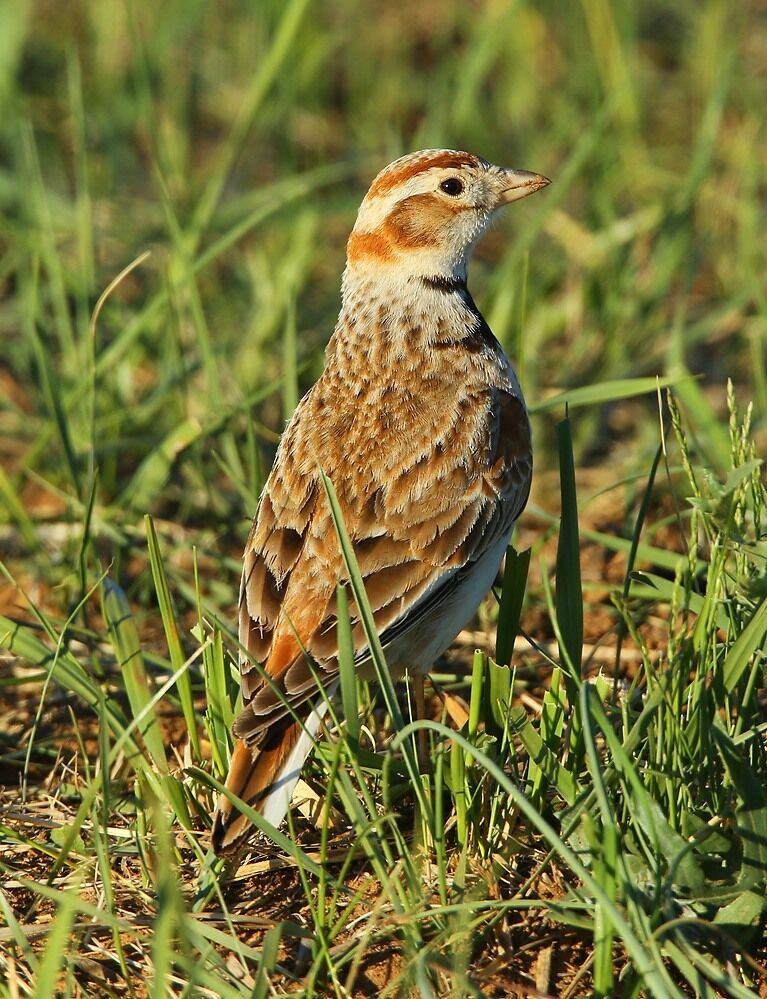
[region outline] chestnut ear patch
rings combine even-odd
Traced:
[[[472,210],[472,205],[449,200],[436,193],[421,193],[409,196],[396,204],[377,230],[369,232],[352,232],[347,244],[347,260],[352,265],[364,258],[384,263],[395,259],[399,251],[404,250],[439,246],[443,239],[446,226],[460,213]]]
[[[442,239],[445,226],[455,218],[456,214],[468,207],[451,203],[435,194],[425,193],[413,195],[404,199],[397,204],[384,222],[383,229],[393,245],[408,248],[413,248],[439,245]]]

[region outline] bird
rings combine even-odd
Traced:
[[[514,367],[477,307],[467,287],[467,265],[475,245],[503,206],[536,192],[551,182],[541,174],[499,167],[466,151],[428,148],[398,158],[377,174],[362,202],[348,240],[339,317],[327,347],[323,372],[299,403],[281,437],[244,552],[238,611],[239,667],[243,706],[233,725],[234,747],[225,787],[278,827],[288,811],[291,796],[338,678],[337,585],[345,580],[345,567],[321,473],[333,483],[392,677],[423,676],[472,618],[499,571],[514,526],[527,502],[532,478],[532,437],[526,404]],[[219,795],[210,837],[216,854],[231,854],[246,844],[255,829],[227,796]],[[371,659],[359,613],[350,607],[355,667],[360,675],[371,675]]]

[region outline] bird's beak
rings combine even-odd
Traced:
[[[498,205],[505,205],[534,193],[549,184],[550,180],[545,176],[522,170],[504,169],[500,175],[501,187],[498,199]]]

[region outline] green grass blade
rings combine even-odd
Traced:
[[[45,948],[38,969],[35,985],[37,997],[58,995],[58,984],[61,969],[67,962],[66,950],[77,907],[77,891],[62,893],[52,925],[51,931],[46,935]]]
[[[665,378],[647,377],[642,378],[605,381],[565,391],[543,400],[535,402],[529,406],[529,411],[534,414],[544,413],[556,409],[602,404],[613,401],[626,399],[642,395],[654,394],[659,388],[678,384],[681,377],[669,377]],[[687,373],[683,377],[689,380],[694,377]]]
[[[0,465],[0,497],[12,519],[16,521],[25,544],[30,550],[34,550],[38,545],[37,532],[33,521],[27,512],[21,498],[4,470]]]
[[[482,710],[484,702],[484,686],[487,656],[479,650],[475,650],[472,662],[470,705],[468,727],[469,736],[474,737],[477,733],[482,715]]]
[[[134,718],[144,715],[144,719],[138,729],[151,755],[153,762],[161,774],[167,774],[168,770],[164,744],[156,712],[151,706],[152,693],[136,625],[124,591],[113,581],[107,578],[102,583],[102,608],[116,657],[119,662],[128,698]]]
[[[496,662],[500,665],[510,665],[515,640],[519,631],[520,617],[524,600],[531,555],[530,548],[520,553],[512,547],[508,546],[499,608],[496,644]]]
[[[205,644],[203,652],[203,673],[206,698],[205,725],[218,773],[224,774],[228,771],[229,749],[231,742],[231,728],[235,716],[230,695],[230,672],[220,630],[214,627],[210,641]],[[198,624],[197,629],[198,640],[202,640],[203,635],[202,628]]]
[[[359,725],[357,691],[357,680],[354,659],[352,632],[346,588],[340,583],[336,589],[338,610],[337,617],[337,625],[339,656],[339,671],[342,700],[347,737],[352,744],[359,744]]]
[[[200,760],[201,752],[196,714],[194,704],[191,679],[188,670],[182,669],[185,660],[161,550],[152,518],[147,515],[145,521],[149,559],[162,622],[167,644],[172,668],[177,677],[177,688],[195,759]]]
[[[556,761],[555,755],[560,747],[565,718],[566,708],[564,696],[562,672],[558,667],[553,669],[549,688],[544,696],[540,720],[540,731],[539,742],[534,745],[529,734],[527,739],[520,733],[530,756],[528,771],[529,792],[531,800],[540,806],[544,799],[545,790],[548,785],[547,774],[538,761],[538,753],[543,749],[549,754],[552,761]],[[556,783],[555,777],[555,784],[569,804],[573,804],[577,795],[574,782],[569,782],[566,786],[566,791]],[[528,723],[522,730],[532,732],[532,728]],[[557,765],[554,775],[558,776],[561,768]],[[551,774],[552,766],[550,761],[546,767]]]
[[[723,665],[723,680],[725,688],[731,694],[740,681],[751,659],[755,654],[764,656],[765,651],[764,642],[767,631],[767,597],[765,597],[755,610],[749,622],[731,647],[728,652]]]
[[[556,425],[560,464],[561,520],[556,563],[556,604],[557,618],[564,645],[559,652],[570,665],[576,677],[580,675],[583,641],[583,604],[580,562],[580,548],[575,473],[570,422],[567,418]]]

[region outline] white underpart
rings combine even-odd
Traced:
[[[339,681],[335,681],[326,688],[323,696],[319,698],[303,725],[303,729],[297,742],[280,769],[260,810],[264,818],[276,827],[280,826],[286,815],[297,783],[306,759],[316,743],[315,738],[321,722],[328,709],[329,702],[336,692]]]

